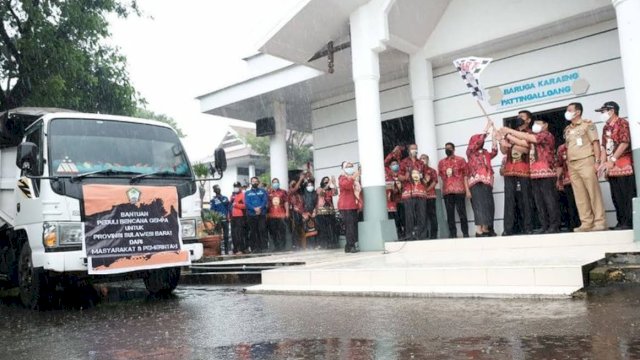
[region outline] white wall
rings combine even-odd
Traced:
[[[597,120],[597,114],[593,111],[606,101],[613,100],[620,104],[622,117],[626,115],[626,107],[616,26],[613,20],[576,31],[562,34],[495,54],[493,63],[483,72],[482,83],[487,88],[506,85],[548,74],[570,70],[578,70],[582,78],[589,80],[590,87],[584,95],[542,101],[526,105],[522,108],[511,108],[490,114],[498,126],[502,123],[502,119],[516,115],[517,111],[525,108],[534,112],[566,106],[570,102],[577,101],[583,104],[586,118]],[[358,161],[358,149],[353,94],[345,94],[340,97],[313,104],[314,163],[316,170],[316,180],[326,175],[338,175],[340,163],[344,160]],[[434,70],[436,130],[438,142],[437,146],[440,159],[444,157],[443,144],[450,141],[456,144],[456,154],[464,156],[469,137],[482,129],[485,122],[478,106],[466,90],[465,86],[452,65]],[[381,85],[381,109],[383,121],[412,113],[410,91],[407,78],[391,83]],[[497,174],[493,192],[496,203],[496,232],[502,232],[503,204],[503,178]],[[609,224],[616,225],[608,184],[603,182],[602,186]],[[494,159],[494,165],[498,167],[503,156],[499,155]],[[472,226],[473,214],[469,205],[467,211]],[[601,135],[602,124],[598,122],[598,129]]]

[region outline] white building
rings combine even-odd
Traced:
[[[621,104],[621,115],[631,118],[634,156],[640,143],[637,121],[640,117],[640,102],[627,99],[640,99],[640,0],[549,0],[527,1],[485,0],[301,0],[266,38],[256,55],[246,59],[253,73],[251,78],[198,97],[203,112],[253,122],[268,115],[276,118],[277,130],[271,141],[271,172],[282,179],[286,174],[286,152],[284,148],[284,128],[312,129],[316,177],[338,174],[342,160],[359,161],[363,168],[362,182],[367,200],[359,243],[364,250],[382,249],[383,242],[394,240],[395,230],[386,217],[384,201],[383,145],[388,148],[383,136],[383,125],[412,118],[413,132],[406,135],[418,144],[420,152],[429,154],[433,165],[444,156],[443,145],[449,141],[456,144],[456,154],[464,156],[469,136],[481,131],[485,122],[483,114],[469,93],[452,64],[452,59],[474,55],[495,59],[482,74],[482,82],[492,95],[490,115],[499,127],[523,108],[536,113],[544,112],[552,120],[570,102],[582,102],[586,118],[598,120],[594,110],[611,99]],[[501,233],[503,213],[503,180],[497,174],[494,189],[496,204],[496,231]],[[608,184],[602,183],[609,223],[615,224]],[[500,155],[493,160],[496,168],[502,160]],[[468,217],[471,222],[474,216],[468,206]],[[440,229],[447,228],[441,221]]]
[[[221,180],[208,182],[205,188],[206,190],[204,200],[207,203],[212,196],[212,187],[216,184],[220,186],[223,195],[230,196],[233,189],[233,183],[238,182],[248,185],[252,176],[259,176],[267,171],[269,165],[268,158],[259,154],[248,145],[245,140],[249,134],[255,134],[255,127],[230,126],[224,137],[215,148],[222,148],[225,150],[227,159],[227,168]],[[214,157],[212,156],[196,161],[196,163],[203,163],[205,164],[214,163]]]

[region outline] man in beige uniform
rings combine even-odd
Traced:
[[[589,120],[582,119],[583,108],[580,103],[572,103],[567,106],[565,118],[572,123],[564,129],[564,133],[567,149],[567,162],[579,215],[582,225],[573,230],[577,232],[595,231],[606,230],[605,214],[602,195],[598,180],[597,172],[600,161],[600,145],[597,130],[594,124]]]

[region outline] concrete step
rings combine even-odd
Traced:
[[[310,262],[306,265],[263,271],[261,285],[249,288],[248,292],[371,294],[392,294],[418,296],[523,296],[544,297],[568,296],[587,285],[588,274],[607,253],[614,252],[632,253],[640,251],[640,244],[634,242],[631,231],[617,231],[574,234],[537,235],[497,238],[457,239],[387,243],[385,253],[372,253],[351,259],[344,257],[334,261]]]
[[[240,272],[231,271],[227,272],[214,272],[192,273],[187,272],[181,274],[180,283],[182,285],[217,285],[240,284],[259,284],[261,281],[261,271],[244,271]]]

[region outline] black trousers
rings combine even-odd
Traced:
[[[632,227],[632,200],[636,195],[635,179],[633,174],[628,176],[609,177],[610,190],[614,206],[616,210],[616,215],[618,226]]]
[[[399,213],[398,211],[388,211],[388,219],[393,220],[394,220],[395,225],[397,234],[399,239],[403,238],[402,237],[401,233],[402,225],[400,222],[400,218]]]
[[[264,215],[256,215],[252,216],[248,216],[247,219],[250,234],[249,235],[249,242],[248,246],[250,247],[252,252],[263,251],[267,249],[266,232],[266,220]]]
[[[242,251],[242,252],[246,251],[246,233],[245,231],[246,221],[245,217],[231,217],[231,234],[233,245],[233,249],[235,252]]]
[[[336,248],[338,243],[335,234],[335,226],[336,220],[334,214],[324,214],[322,215],[316,215],[316,227],[318,231],[317,239],[318,245],[324,248]]]
[[[411,198],[404,200],[405,222],[405,238],[409,240],[425,239],[427,238],[426,215],[426,201],[422,198]]]
[[[558,193],[556,187],[556,177],[549,177],[551,178],[533,179],[531,181],[533,194],[537,210],[539,220],[543,231],[551,231],[558,232],[561,224],[560,210]]]
[[[504,181],[505,190],[504,197],[504,231],[505,235],[511,235],[516,233],[516,216],[523,221],[519,228],[525,233],[530,233],[532,230],[533,200],[531,192],[531,186],[530,179],[521,177],[505,176]]]
[[[346,245],[345,248],[349,250],[355,247],[356,243],[358,240],[358,210],[340,210],[345,228]]]
[[[398,234],[397,234],[399,239],[403,238],[405,235],[405,228],[404,230],[405,223],[404,210],[404,206],[403,202],[398,202],[397,205],[397,210],[396,215],[398,219],[398,221],[396,224]],[[399,228],[398,226],[399,223]]]
[[[474,224],[478,226],[485,226],[492,227],[494,222],[495,209],[495,205],[491,186],[483,183],[476,183],[469,189],[472,194],[471,202],[474,215]]]
[[[223,236],[224,252],[225,254],[229,254],[230,250],[229,245],[230,245],[229,238],[229,222],[227,221],[223,221],[222,220],[221,225]]]
[[[426,209],[427,231],[427,237],[430,239],[438,239],[438,225],[436,209],[436,199],[426,199]]]
[[[468,222],[466,214],[465,199],[465,194],[449,194],[444,196],[444,201],[446,210],[448,227],[449,229],[449,236],[453,238],[457,237],[457,231],[455,219],[455,215],[454,210],[456,210],[460,219],[461,224],[461,228],[463,236],[467,237],[469,236],[468,227]]]
[[[561,195],[560,196],[562,205],[562,212],[563,222],[570,231],[580,226],[581,224],[577,208],[575,201],[573,190],[571,184],[567,185],[565,184]]]
[[[284,251],[286,244],[286,218],[269,218],[267,221],[267,226],[269,235],[276,251]]]

